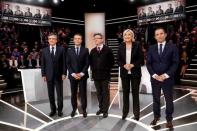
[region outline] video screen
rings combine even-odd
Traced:
[[[155,23],[159,23],[171,21],[178,20],[185,18],[185,0],[170,0],[172,1],[163,2],[149,5],[143,6],[137,8],[138,22],[139,25]]]
[[[1,15],[1,19],[4,21],[11,21],[16,23],[23,24],[36,25],[47,26],[51,25],[51,9],[43,7],[35,6],[24,4],[11,2],[7,2],[3,1],[1,4],[1,10],[2,8]]]

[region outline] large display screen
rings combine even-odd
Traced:
[[[139,7],[137,8],[138,22],[139,25],[155,23],[158,23],[170,21],[177,20],[185,18],[185,0],[173,0],[169,1],[158,3],[153,4]]]
[[[25,4],[10,2],[3,1],[1,4],[1,19],[4,21],[10,21],[15,22],[21,24],[37,25],[46,26],[51,25],[51,9],[43,7],[29,5]]]

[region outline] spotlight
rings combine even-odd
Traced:
[[[64,0],[61,0],[61,2],[64,2]]]
[[[54,4],[57,4],[58,2],[58,0],[53,0]]]
[[[44,2],[44,0],[37,0],[40,2]]]

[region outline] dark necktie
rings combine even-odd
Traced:
[[[160,50],[159,53],[161,57],[162,55],[162,44],[160,44]]]
[[[76,47],[76,54],[79,55],[79,47]]]
[[[51,55],[52,59],[53,59],[55,55],[54,54],[54,47],[52,47]]]
[[[97,50],[99,54],[100,52],[100,47],[97,47]]]

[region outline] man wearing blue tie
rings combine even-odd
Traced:
[[[71,86],[71,102],[73,110],[71,113],[71,117],[74,117],[76,112],[77,106],[77,97],[78,89],[79,87],[79,92],[81,103],[83,113],[83,117],[87,117],[87,111],[86,113],[87,103],[87,80],[88,76],[89,58],[89,53],[88,49],[82,46],[82,35],[80,34],[75,34],[73,39],[74,43],[74,47],[68,50],[67,57],[67,66],[69,74],[68,78],[69,78]]]
[[[167,121],[166,128],[173,128],[172,119],[172,115],[174,110],[173,99],[173,94],[174,76],[175,72],[176,72],[179,61],[178,50],[175,44],[171,44],[166,42],[166,39],[167,35],[164,28],[157,28],[155,31],[155,38],[157,42],[157,44],[151,46],[148,52],[147,57],[147,68],[151,76],[152,93],[153,97],[153,104],[154,120],[149,124],[154,125],[156,125],[160,118],[160,102],[161,88],[162,90],[165,98],[166,104],[166,119]]]

